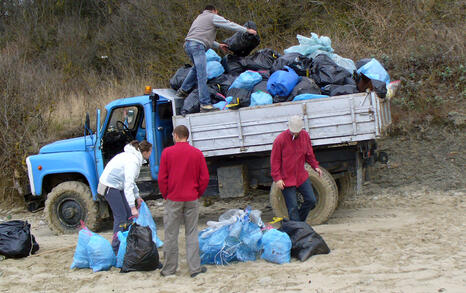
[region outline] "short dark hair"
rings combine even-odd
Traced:
[[[206,5],[205,9],[204,10],[214,11],[217,9],[212,5]]]
[[[180,139],[187,139],[189,136],[189,132],[188,128],[184,125],[180,125],[174,128],[173,133],[177,135]]]

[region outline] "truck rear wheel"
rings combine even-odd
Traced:
[[[310,180],[312,184],[317,201],[316,206],[309,214],[306,221],[309,225],[315,225],[325,223],[333,213],[338,203],[338,190],[335,181],[330,173],[326,170],[320,167],[323,173],[321,178],[309,165],[306,165],[306,170],[308,171]],[[271,187],[270,196],[270,202],[274,212],[277,217],[283,217],[288,218],[288,213],[285,201],[281,190],[273,183]]]
[[[58,185],[47,195],[47,199],[45,203],[45,213],[50,229],[56,234],[68,234],[77,232],[80,227],[80,221],[82,220],[90,230],[95,230],[97,226],[98,204],[92,199],[92,195],[88,186],[82,182],[74,181],[69,181]]]
[[[355,177],[351,176],[351,175],[348,171],[347,173],[342,176],[342,177],[338,178],[337,184],[339,195],[339,205],[345,198],[353,196],[355,193]]]

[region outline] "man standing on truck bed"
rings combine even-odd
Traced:
[[[308,214],[315,206],[316,200],[309,177],[308,173],[305,169],[305,162],[311,165],[312,168],[322,176],[322,172],[315,157],[309,135],[303,128],[303,122],[302,117],[296,115],[289,118],[288,123],[289,129],[278,135],[273,144],[271,156],[271,174],[274,181],[282,191],[286,204],[290,221],[306,221]],[[296,189],[302,194],[304,201],[299,209],[297,202]]]
[[[165,209],[163,218],[165,234],[164,253],[164,262],[161,275],[164,276],[175,274],[178,264],[178,237],[180,224],[184,219],[186,242],[186,256],[191,277],[194,277],[200,273],[204,273],[207,269],[200,266],[200,259],[197,226],[199,213],[199,199],[205,191],[209,182],[209,175],[205,159],[201,151],[190,145],[187,141],[189,134],[187,127],[183,125],[179,125],[174,129],[173,134],[175,145],[164,149],[161,157],[160,166],[158,177],[159,188],[162,195],[165,200],[164,205]]]
[[[181,97],[186,97],[188,93],[195,85],[197,79],[201,112],[207,112],[216,110],[211,104],[210,96],[207,86],[206,55],[205,53],[210,47],[219,48],[226,52],[228,45],[215,42],[217,27],[239,32],[247,32],[254,35],[258,33],[255,30],[247,28],[229,21],[218,15],[218,12],[213,5],[207,5],[204,11],[194,21],[185,39],[184,49],[194,64],[177,93]]]

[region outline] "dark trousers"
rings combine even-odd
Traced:
[[[123,191],[116,189],[112,188],[108,188],[105,197],[112,211],[114,220],[113,227],[113,231],[114,233],[112,243],[112,247],[116,255],[118,251],[120,243],[116,234],[120,231],[124,231],[128,228],[126,224],[129,222],[129,219],[132,215],[131,210],[125,196]]]
[[[308,214],[315,206],[316,200],[310,179],[307,179],[303,184],[297,187],[295,186],[287,187],[286,186],[282,192],[285,200],[288,211],[289,219],[295,221],[306,221]],[[296,189],[302,194],[304,200],[300,208],[298,208]]]

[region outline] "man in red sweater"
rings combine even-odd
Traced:
[[[209,182],[209,175],[206,162],[202,152],[188,143],[189,132],[186,126],[180,125],[173,130],[173,138],[176,145],[166,148],[162,153],[158,178],[159,189],[165,201],[164,222],[165,237],[164,242],[164,262],[161,275],[164,276],[175,274],[178,266],[178,237],[180,224],[184,218],[186,239],[187,261],[191,276],[194,277],[200,273],[205,273],[207,269],[200,266],[200,260],[197,225],[198,225],[199,207],[199,203],[198,199],[204,194]]]
[[[322,176],[322,172],[314,155],[311,141],[309,135],[303,128],[303,121],[301,116],[291,116],[288,121],[289,129],[278,135],[273,144],[271,156],[271,174],[273,179],[276,184],[282,191],[288,211],[289,219],[295,221],[305,221],[309,213],[315,206],[316,200],[309,177],[308,173],[305,169],[305,162],[311,165],[312,168]],[[304,201],[298,209],[296,189],[302,194]]]

